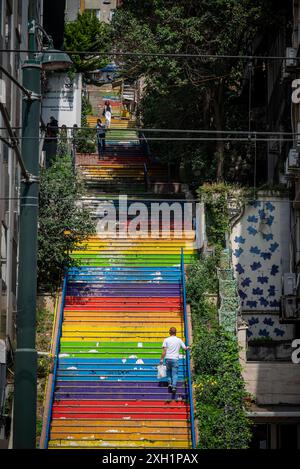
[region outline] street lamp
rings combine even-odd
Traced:
[[[71,67],[73,63],[68,55],[64,52],[49,48],[49,49],[45,50],[42,57],[42,69],[46,71],[53,71],[64,70]]]
[[[72,61],[66,54],[53,50],[46,50],[42,54],[37,51],[37,30],[42,30],[48,39],[49,37],[33,18],[29,23],[29,58],[22,66],[23,72],[23,86],[27,91],[23,97],[22,138],[22,156],[28,177],[22,178],[20,192],[20,227],[19,250],[18,293],[16,328],[17,347],[16,348],[13,431],[13,447],[17,449],[35,448],[36,444],[37,357],[35,346],[36,324],[37,261],[38,196],[39,192],[39,151],[41,100],[41,77],[42,67],[46,70],[54,70],[71,67]],[[34,17],[36,10],[36,1],[32,0],[30,4]]]

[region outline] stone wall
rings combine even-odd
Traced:
[[[38,295],[37,298],[37,309],[47,309],[50,313],[54,314],[55,308],[55,297],[51,295]]]

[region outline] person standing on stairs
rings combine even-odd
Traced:
[[[176,393],[176,388],[178,379],[179,357],[179,352],[182,347],[185,351],[189,348],[183,342],[183,341],[176,336],[177,331],[175,327],[171,327],[169,331],[170,336],[164,340],[162,345],[163,349],[160,361],[162,365],[165,358],[167,372],[168,386],[168,390],[174,394]]]
[[[105,117],[106,123],[106,128],[110,128],[112,115],[112,109],[109,101],[105,101],[105,104],[103,112],[103,116]]]
[[[103,155],[104,157],[105,147],[105,136],[106,128],[104,124],[102,124],[102,122],[100,118],[98,119],[97,120],[96,129],[97,135],[97,139],[98,155],[100,160]]]

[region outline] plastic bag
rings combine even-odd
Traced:
[[[157,370],[157,379],[160,379],[165,378],[167,373],[166,372],[166,366],[164,365],[158,365],[157,368],[158,372]]]

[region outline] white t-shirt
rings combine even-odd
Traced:
[[[110,122],[112,115],[110,111],[106,111],[105,114],[106,121],[107,120],[109,120]]]
[[[166,353],[165,358],[168,359],[174,359],[178,360],[179,358],[179,354],[180,348],[182,348],[186,351],[186,347],[182,340],[177,337],[177,336],[173,335],[165,339],[162,346],[166,348]]]

